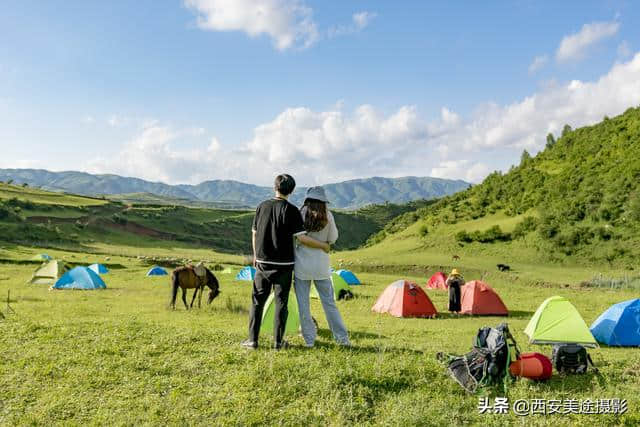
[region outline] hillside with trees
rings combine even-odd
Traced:
[[[573,130],[566,124],[560,136],[548,135],[545,148],[534,157],[524,150],[519,164],[505,173],[493,172],[480,184],[451,196],[445,197],[430,205],[397,217],[379,233],[369,239],[369,246],[379,243],[415,224],[419,238],[426,242],[437,229],[457,224],[454,238],[458,248],[478,249],[492,245],[526,246],[535,249],[539,255],[550,261],[561,261],[569,257],[581,261],[616,263],[628,265],[640,255],[640,108],[630,108],[622,115],[612,118],[605,117],[603,121],[595,125]],[[505,227],[492,219],[506,217],[510,226]]]

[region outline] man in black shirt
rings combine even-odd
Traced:
[[[297,207],[287,201],[295,186],[295,180],[290,175],[284,174],[276,177],[274,186],[275,198],[263,202],[257,207],[252,229],[252,239],[256,272],[253,284],[252,302],[249,323],[249,339],[241,343],[245,347],[255,349],[258,345],[259,334],[264,307],[272,288],[274,289],[275,306],[274,321],[274,337],[276,350],[286,346],[283,337],[288,314],[288,300],[295,260],[294,251],[294,239],[298,239],[304,245],[329,251],[329,244],[306,236],[302,217]]]

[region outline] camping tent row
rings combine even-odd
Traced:
[[[386,312],[397,317],[433,317],[438,313],[428,296],[419,285],[405,280],[399,280],[388,286],[378,299],[371,311],[382,313]],[[488,284],[480,281],[470,281],[461,288],[461,313],[472,315],[487,315],[504,316],[508,315],[508,309],[499,296]]]
[[[45,262],[35,270],[29,283],[37,285],[54,285],[65,273],[69,271],[69,267],[62,261],[52,259]],[[87,267],[83,267],[91,270],[97,274],[105,274],[109,271],[103,264],[94,264]]]
[[[340,270],[332,271],[332,277],[337,276],[341,277],[341,281],[349,285],[359,285],[362,283],[358,278],[353,272],[349,270],[342,269]],[[252,266],[245,266],[235,275],[235,280],[244,281],[253,281],[256,273],[256,269]]]

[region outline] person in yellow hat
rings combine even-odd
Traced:
[[[457,269],[453,268],[446,282],[449,292],[449,305],[448,310],[453,313],[459,313],[461,310],[461,288],[465,283],[464,279]]]

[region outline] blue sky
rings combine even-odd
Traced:
[[[415,175],[465,179],[478,182],[492,170],[505,169],[518,160],[523,148],[536,153],[549,131],[557,133],[565,123],[580,127],[640,104],[640,58],[635,55],[640,45],[640,3],[629,1],[393,2],[385,1],[237,0],[37,1],[4,1],[0,18],[0,167],[32,167],[120,174],[173,183],[196,182],[208,179],[235,179],[268,185],[274,173],[286,170],[306,184],[331,182],[358,177]]]

